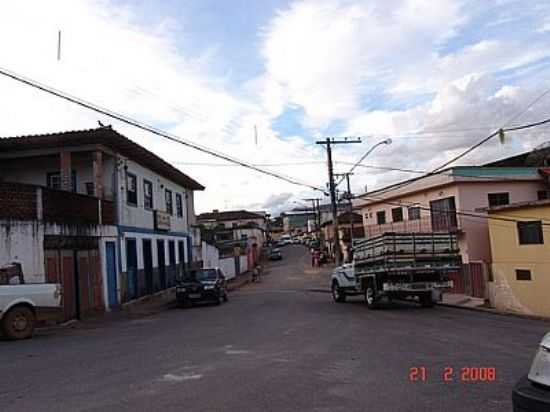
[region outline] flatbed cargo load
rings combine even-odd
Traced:
[[[459,271],[461,266],[461,258],[456,233],[448,232],[416,233],[400,233],[388,232],[371,238],[357,239],[353,242],[353,262],[335,269],[331,277],[331,288],[335,302],[342,302],[346,300],[346,296],[363,295],[368,307],[375,308],[380,300],[405,299],[416,299],[424,306],[430,307],[441,298],[443,291],[453,286],[453,282],[449,278],[449,273]]]
[[[357,268],[362,271],[396,273],[407,271],[421,271],[432,270],[455,271],[459,269],[461,262],[456,234],[443,232],[423,233],[397,233],[389,232],[372,238],[355,240],[353,244],[354,262]]]

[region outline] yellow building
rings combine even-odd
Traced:
[[[531,201],[488,208],[489,220],[488,218],[492,257],[492,281],[490,285],[491,300],[497,310],[550,317],[550,200]]]

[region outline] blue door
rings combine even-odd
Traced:
[[[136,299],[138,295],[137,274],[137,247],[135,239],[126,239],[126,254],[128,289],[128,300]]]
[[[113,307],[118,305],[117,286],[116,258],[116,253],[115,242],[106,242],[106,259],[107,277],[108,297],[108,301],[109,307]]]

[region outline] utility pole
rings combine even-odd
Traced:
[[[334,180],[334,176],[332,154],[332,145],[339,144],[344,144],[359,143],[362,141],[358,138],[353,138],[353,140],[348,138],[340,139],[336,139],[327,137],[323,140],[317,141],[316,144],[325,145],[327,153],[329,184],[329,189],[330,193],[333,222],[333,228],[334,250],[335,260],[337,265],[341,265],[340,246],[339,241],[338,218],[336,192],[336,185]]]
[[[343,177],[346,179],[347,185],[347,191],[346,196],[349,201],[349,214],[350,234],[350,245],[352,248],[353,244],[353,213],[352,196],[350,184],[350,176],[354,174],[351,172],[345,172],[347,173],[335,174],[335,177]]]
[[[320,222],[320,213],[319,204],[320,198],[308,198],[302,200],[307,201],[311,201],[312,203],[312,209],[314,213],[315,219],[316,231],[318,231],[319,233],[319,238],[320,240],[320,229],[321,231]]]

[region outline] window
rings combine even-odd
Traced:
[[[502,193],[489,193],[488,196],[488,201],[489,207],[492,207],[504,205],[508,205],[510,203],[509,194],[508,192],[504,192]]]
[[[55,172],[51,173],[47,173],[47,187],[57,190],[61,190],[62,189],[61,184],[61,177],[60,172]],[[77,192],[76,183],[76,171],[73,170],[71,173],[71,189],[73,192]]]
[[[379,225],[385,224],[386,222],[386,218],[385,211],[380,211],[376,213],[377,223]]]
[[[456,209],[454,197],[450,197],[430,202],[430,209],[432,228],[433,231],[443,231],[456,230],[458,225],[457,224]]]
[[[171,215],[173,214],[173,208],[172,191],[167,189],[165,191],[166,211],[168,213]]]
[[[134,175],[130,173],[126,173],[126,185],[127,199],[127,203],[131,205],[137,206],[137,177]]]
[[[532,280],[531,275],[531,271],[529,270],[520,269],[516,269],[516,280],[523,281],[528,281]]]
[[[534,244],[544,244],[543,236],[542,227],[541,221],[527,221],[525,222],[517,222],[518,235],[519,245]]]
[[[538,200],[546,200],[550,199],[550,191],[542,190],[538,191],[537,192],[537,196]]]
[[[180,193],[176,193],[175,197],[176,201],[176,213],[178,217],[183,217],[183,209],[182,196]]]
[[[153,209],[153,186],[151,182],[147,180],[144,179],[143,183],[144,189],[144,208],[149,210]]]
[[[400,207],[396,208],[392,208],[392,221],[395,222],[399,222],[403,221],[403,209]]]
[[[411,220],[419,220],[420,218],[420,207],[409,207],[408,210],[408,219]]]

